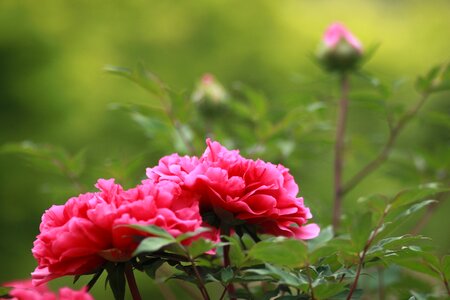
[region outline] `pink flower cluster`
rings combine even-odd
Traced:
[[[66,275],[77,275],[96,272],[107,261],[126,261],[130,259],[140,240],[149,235],[126,226],[132,224],[155,225],[164,229],[175,237],[183,233],[192,232],[201,227],[211,227],[212,231],[200,234],[205,238],[218,241],[221,224],[207,224],[208,220],[201,217],[208,213],[215,213],[220,222],[220,211],[225,211],[235,219],[255,227],[257,232],[303,239],[309,239],[317,236],[320,229],[316,224],[305,224],[312,216],[308,208],[304,206],[303,199],[298,197],[298,186],[286,168],[259,160],[252,160],[242,157],[237,150],[228,150],[220,144],[207,139],[207,148],[201,158],[173,154],[162,158],[157,166],[147,169],[147,179],[135,188],[125,190],[112,179],[108,180],[100,179],[97,184],[98,192],[84,194],[70,199],[63,205],[55,205],[45,212],[32,252],[39,265],[32,274],[33,284],[40,284],[49,280]]]
[[[32,283],[30,279],[25,281],[17,281],[4,284],[3,286],[12,288],[9,294],[10,298],[6,298],[4,299],[21,300],[94,300],[94,298],[84,289],[77,291],[71,289],[66,287],[60,289],[57,294],[49,290],[46,285],[42,285],[35,287]]]

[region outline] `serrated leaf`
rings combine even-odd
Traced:
[[[142,240],[136,250],[134,251],[133,256],[135,256],[144,253],[150,253],[159,250],[165,246],[167,246],[174,243],[174,240],[161,237],[149,237]]]
[[[171,241],[176,242],[176,239],[168,232],[162,228],[154,225],[122,225],[124,226],[136,229],[140,231],[148,233],[155,236],[164,238]]]
[[[304,264],[306,260],[307,254],[307,250],[306,245],[302,242],[298,240],[282,238],[278,237],[265,240],[256,244],[251,248],[249,252],[249,256],[255,259],[274,264],[289,266],[294,267],[298,267]]]

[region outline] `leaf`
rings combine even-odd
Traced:
[[[234,266],[239,267],[243,264],[245,260],[245,256],[241,248],[239,241],[238,242],[239,237],[233,236],[224,236],[225,239],[229,242],[230,246],[230,250],[229,254],[231,263]]]
[[[136,229],[150,234],[156,236],[164,238],[176,242],[176,240],[172,235],[162,228],[154,225],[122,225],[124,226]]]
[[[145,263],[143,266],[144,271],[150,278],[155,279],[156,275],[156,271],[163,265],[165,261],[157,258],[148,263]]]
[[[213,229],[206,227],[201,227],[196,230],[192,232],[187,232],[179,235],[174,239],[178,242],[181,242],[185,240],[198,235],[202,233],[209,232]]]
[[[386,207],[388,202],[388,198],[385,196],[378,194],[374,194],[376,195],[372,195],[365,197],[360,197],[357,201],[357,202],[360,206],[369,208],[372,211],[376,213],[383,213]]]
[[[422,185],[416,188],[408,189],[401,192],[394,197],[391,202],[392,208],[393,209],[416,202],[425,198],[427,198],[436,194],[450,190],[449,188],[443,187],[438,183],[427,183],[429,184]]]
[[[315,238],[308,242],[308,244],[307,244],[309,252],[312,252],[317,249],[327,244],[327,242],[331,240],[332,239],[334,235],[332,226],[331,225],[324,228],[322,228],[318,237]]]
[[[370,257],[382,255],[390,252],[387,250],[393,250],[400,249],[407,246],[413,246],[420,242],[426,241],[430,241],[432,239],[422,236],[414,236],[407,234],[409,235],[405,235],[396,237],[391,237],[380,240],[367,251],[367,256],[369,260]]]
[[[220,276],[222,283],[228,284],[233,278],[234,276],[233,268],[232,270],[231,266],[227,266],[227,267],[222,269],[220,273]]]
[[[150,253],[159,250],[165,246],[169,245],[174,243],[174,240],[161,237],[149,237],[142,240],[136,250],[134,251],[133,256],[135,256],[144,253]]]
[[[114,263],[110,263],[106,265],[106,269],[108,273],[107,281],[108,279],[108,281],[114,296],[115,300],[124,300],[125,296],[125,277],[124,273],[125,265],[124,263],[120,263],[116,265],[112,264]]]
[[[314,296],[318,299],[328,299],[333,296],[338,294],[346,289],[346,283],[326,282],[325,283],[314,287]]]
[[[210,240],[201,238],[197,240],[196,240],[189,245],[187,249],[188,249],[189,254],[194,258],[216,247],[217,245],[213,242]]]
[[[276,238],[271,238],[263,241],[256,244],[250,249],[249,254],[250,257],[266,262],[281,265],[289,266],[294,267],[298,267],[304,264],[307,256],[307,251],[306,246],[302,241],[297,240],[278,237]]]
[[[357,247],[355,248],[361,251],[364,246],[369,237],[369,236],[372,231],[372,214],[371,212],[367,212],[367,213],[359,215],[356,219],[352,224],[351,236],[353,244]]]

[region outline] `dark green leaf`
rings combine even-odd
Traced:
[[[306,262],[307,252],[306,245],[301,241],[297,240],[278,237],[279,238],[271,238],[263,241],[256,244],[251,248],[249,252],[249,256],[262,261],[275,264],[296,267],[302,266]]]
[[[143,268],[145,272],[150,278],[155,279],[156,275],[156,271],[163,265],[165,261],[160,259],[156,259],[151,262],[144,265],[143,264]]]

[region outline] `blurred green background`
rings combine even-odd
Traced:
[[[340,21],[347,25],[366,47],[380,42],[380,48],[365,69],[396,89],[386,102],[393,106],[410,106],[418,97],[413,88],[414,78],[434,65],[449,59],[450,2],[446,1],[269,1],[203,0],[191,1],[27,1],[1,0],[0,5],[0,144],[28,141],[64,147],[70,154],[85,149],[86,169],[78,178],[91,191],[96,178],[115,176],[127,187],[134,185],[143,177],[145,168],[154,165],[161,156],[178,150],[168,135],[154,135],[150,139],[139,125],[138,114],[122,109],[112,109],[112,104],[144,103],[148,99],[146,93],[126,80],[106,74],[102,69],[107,64],[133,66],[140,61],[171,86],[189,95],[201,75],[206,72],[214,73],[231,94],[239,82],[265,94],[270,106],[268,116],[275,120],[291,110],[320,102],[325,108],[319,117],[326,122],[311,129],[304,123],[313,122],[306,116],[303,124],[293,124],[289,129],[291,134],[275,139],[278,145],[290,145],[287,136],[296,137],[294,147],[283,159],[269,151],[261,151],[257,156],[285,164],[297,178],[305,200],[320,225],[329,224],[331,219],[333,122],[335,113],[336,81],[317,67],[311,58],[325,29],[331,22]],[[61,204],[78,192],[76,186],[57,172],[38,167],[22,156],[5,152],[0,155],[0,282],[27,277],[36,265],[30,251],[44,210],[53,204]],[[448,93],[435,95],[404,133],[390,161],[350,194],[345,203],[350,209],[359,196],[374,193],[392,194],[403,188],[442,178],[448,181],[450,139],[449,128],[450,101]],[[377,104],[381,95],[365,81],[355,79],[352,90],[346,174],[350,175],[375,154],[387,136],[386,124]],[[450,204],[444,202],[425,228],[423,233],[435,238],[439,252],[448,252],[450,241],[448,216]],[[244,155],[257,143],[244,122],[242,131],[249,131],[248,139],[243,141],[229,133],[217,134],[231,144],[242,147]],[[93,291],[98,296],[111,297],[100,285]],[[197,146],[201,147],[204,137],[197,134]],[[55,284],[69,283],[71,279],[62,279]]]

